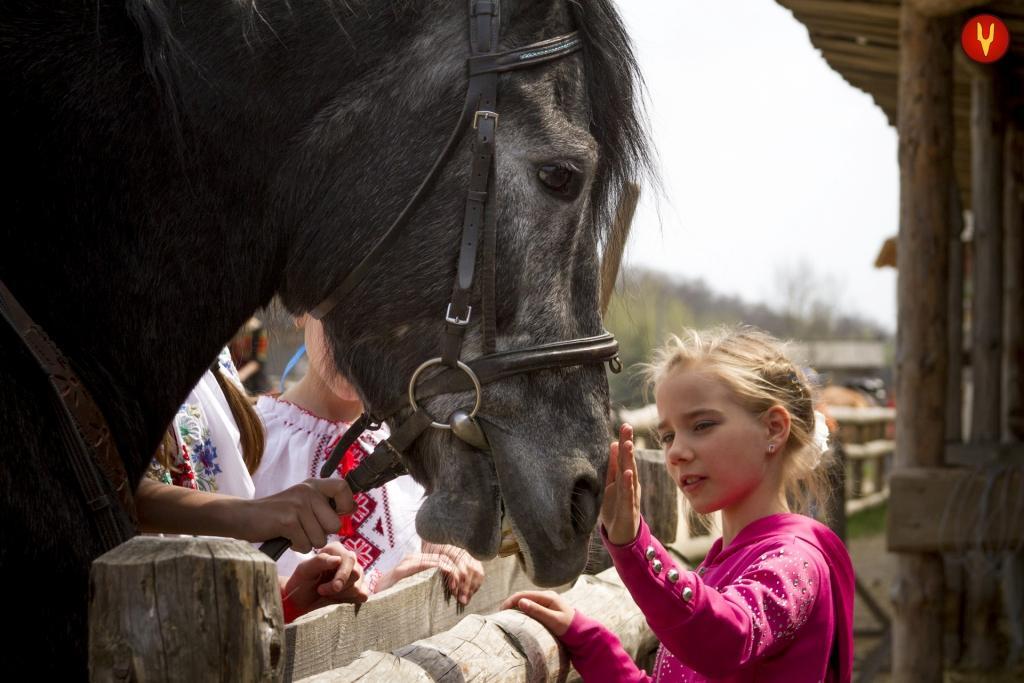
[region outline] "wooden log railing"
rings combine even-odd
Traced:
[[[268,681],[314,680],[415,681],[448,680],[439,676],[444,667],[457,667],[468,680],[477,674],[496,681],[564,680],[571,673],[564,653],[541,626],[516,611],[497,612],[504,599],[518,590],[535,588],[513,557],[485,563],[486,581],[464,612],[446,598],[437,570],[421,572],[359,606],[343,604],[317,610],[284,627],[275,564],[246,542],[215,538],[164,538],[139,536],[96,559],[92,569],[90,609],[90,679],[95,681],[166,680],[190,683],[209,679]],[[643,617],[612,569],[599,575],[582,577],[565,595],[570,602],[611,627],[632,655],[647,656],[657,644]]]
[[[347,666],[304,679],[302,683],[339,683],[356,680],[369,682],[440,681],[488,680],[496,682],[528,682],[578,680],[556,640],[538,623],[516,611],[504,611],[489,616],[473,615],[462,620],[453,629],[389,652],[367,651]],[[636,659],[656,647],[656,641],[639,609],[631,599],[612,568],[596,576],[583,576],[564,596],[569,603],[602,622],[618,636],[627,652]]]
[[[895,418],[895,409],[882,407],[854,408],[832,407],[829,412],[838,424],[838,433],[833,445],[845,469],[844,509],[847,516],[880,504],[889,498],[888,482],[894,454],[893,430]]]

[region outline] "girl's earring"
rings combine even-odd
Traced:
[[[775,447],[774,443],[769,443],[768,446],[767,451],[769,455],[773,455]]]

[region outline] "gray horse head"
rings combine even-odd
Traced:
[[[609,3],[505,2],[502,8],[502,50],[578,29],[584,46],[576,55],[531,69],[501,75],[498,87],[500,118],[496,141],[497,237],[495,320],[498,352],[599,334],[599,250],[618,187],[647,161],[636,110],[637,72],[623,29]],[[417,519],[418,532],[426,539],[461,546],[482,559],[498,552],[503,519],[515,532],[528,573],[541,585],[560,584],[581,572],[601,499],[608,438],[608,391],[602,365],[519,374],[484,387],[480,418],[492,450],[480,452],[441,432],[429,431],[408,455],[407,467],[429,492]],[[361,259],[360,249],[331,252],[336,232],[356,233],[355,244],[373,245],[375,234],[388,226],[425,174],[459,110],[466,83],[467,21],[463,11],[435,11],[397,18],[403,37],[374,68],[334,97],[312,123],[303,152],[294,159],[296,170],[318,165],[321,180],[302,193],[318,210],[304,234],[304,244],[292,251],[284,294],[291,308],[310,308]],[[381,408],[403,395],[416,366],[439,354],[444,314],[456,268],[462,208],[468,183],[470,140],[468,134],[400,239],[341,304],[324,319],[338,368],[359,386],[369,407]],[[428,398],[421,406],[440,420],[473,402],[472,392]],[[470,360],[483,354],[479,316],[467,333],[463,356]]]

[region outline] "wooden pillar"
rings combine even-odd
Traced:
[[[949,352],[948,373],[947,379],[945,439],[947,443],[958,444],[963,442],[963,352],[964,275],[965,270],[963,234],[964,228],[963,207],[959,189],[954,181],[951,186],[950,197],[949,279],[947,288],[948,324],[947,336]]]
[[[949,259],[950,209],[949,193],[953,183],[953,150],[952,73],[953,25],[948,18],[925,18],[906,3],[901,6],[898,123],[901,195],[900,204],[896,378],[897,403],[895,468],[936,467],[943,463],[948,359],[948,299],[946,292]],[[943,670],[942,562],[936,553],[898,553],[898,575],[893,590],[894,608],[892,669],[894,681],[920,683],[941,682]]]
[[[971,91],[971,162],[972,210],[974,218],[972,284],[971,369],[973,398],[969,441],[973,444],[997,444],[1001,439],[1003,344],[1003,257],[1002,203],[1004,133],[1001,114],[996,73],[993,67],[978,65],[972,68]],[[966,556],[966,597],[965,652],[960,664],[970,669],[989,670],[995,667],[998,653],[997,638],[999,575],[993,564],[998,560],[979,551],[967,551]]]
[[[1015,121],[1006,127],[1004,150],[1003,212],[1004,248],[1004,343],[1003,430],[1004,442],[1024,442],[1024,124]],[[1007,667],[1018,666],[1024,659],[1024,553],[1011,551],[1005,554],[1003,561],[1003,611],[1007,618],[1009,641]]]
[[[89,668],[91,681],[179,681],[183,683],[212,680],[280,681],[283,673],[284,627],[276,564],[244,541],[214,538],[164,538],[137,536],[95,560],[91,569],[89,619]]]
[[[1003,319],[1003,257],[1002,202],[1004,133],[1000,115],[995,74],[992,68],[979,66],[973,69],[971,85],[971,148],[972,210],[974,218],[973,247],[974,260],[972,272],[973,296],[972,300],[971,363],[974,393],[970,442],[975,443],[995,443],[1001,439],[1002,347]]]
[[[965,266],[963,237],[964,225],[964,212],[959,189],[954,181],[950,196],[950,210],[949,281],[947,291],[948,319],[949,370],[947,380],[946,411],[946,445],[961,445],[964,439],[963,426],[964,397],[963,392],[964,282]],[[963,648],[965,577],[962,554],[957,552],[944,552],[942,556],[945,580],[944,603],[944,649],[946,665],[952,665],[959,661]]]
[[[1003,394],[1004,426],[1004,440],[1016,442],[1024,441],[1024,124],[1015,123],[1008,126],[1005,133],[1003,198],[1004,218],[1004,380]]]

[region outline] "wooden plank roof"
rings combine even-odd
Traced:
[[[796,19],[807,27],[812,44],[817,47],[828,64],[853,86],[869,94],[886,115],[890,125],[897,125],[900,0],[776,0],[779,4],[791,11]],[[1024,0],[1001,0],[965,10],[955,21],[958,26],[954,78],[955,168],[965,207],[970,205],[970,62],[959,47],[959,23],[976,14],[989,13],[999,17],[1006,23],[1011,35],[1010,51],[998,64],[1010,89],[1008,93],[1012,115],[1024,125]],[[957,0],[950,0],[946,5],[957,5]],[[960,6],[975,3],[959,2]]]

